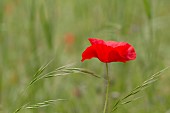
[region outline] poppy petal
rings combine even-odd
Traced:
[[[86,49],[82,54],[82,61],[81,59],[82,62],[87,59],[90,59],[94,57],[97,57],[96,51],[94,46],[90,46],[86,48]]]
[[[126,43],[124,43],[124,45],[116,47],[115,50],[118,51],[118,52],[120,56],[121,61],[122,59],[126,61],[132,60],[136,58],[136,53],[134,49],[130,44]]]
[[[84,60],[94,58],[94,57],[99,59],[100,61],[105,63],[114,62],[125,62],[130,60],[134,60],[136,57],[136,53],[134,47],[129,44],[126,42],[120,42],[110,41],[106,41],[95,38],[89,38],[88,40],[90,41],[91,45],[91,46],[86,49],[82,54],[82,61],[81,59],[82,63]]]
[[[109,56],[108,58],[110,52],[111,52],[113,48],[106,45],[100,44],[95,44],[89,47],[87,47],[87,48],[82,54],[82,60],[80,61],[84,62],[82,61],[93,58],[97,58],[102,62],[106,63],[107,62],[111,62],[113,61],[109,60]]]
[[[108,57],[110,52],[112,51],[112,47],[106,46],[108,45],[100,44],[96,44],[92,46],[95,46],[97,54],[97,58],[102,62],[107,63],[108,62],[112,62],[108,59],[110,58]]]
[[[98,44],[105,44],[105,42],[103,40],[95,38],[88,38],[89,42],[90,40],[91,45]]]
[[[112,50],[109,54],[108,56],[109,62],[126,62],[126,60],[120,56],[120,54],[114,49],[112,49]]]
[[[109,46],[113,47],[114,48],[119,46],[123,46],[127,44],[126,42],[121,42],[109,41],[105,41],[106,45]]]
[[[136,58],[136,53],[133,47],[131,46],[130,46],[127,51],[128,51],[127,54],[127,58],[130,60],[132,60]]]

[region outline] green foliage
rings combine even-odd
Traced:
[[[124,105],[122,104],[127,104],[132,102],[140,98],[142,97],[140,97],[129,99],[130,97],[134,96],[142,91],[150,85],[154,83],[153,82],[157,81],[160,76],[160,74],[169,68],[170,67],[166,67],[166,68],[154,74],[140,85],[135,88],[129,93],[125,96],[117,101],[115,105],[113,107],[111,112],[115,111],[120,105],[120,104]],[[127,100],[128,99],[130,100]]]
[[[38,0],[0,0],[0,75],[1,79],[0,83],[1,88],[0,93],[1,98],[0,107],[0,112],[5,113],[12,112],[27,102],[32,103],[42,102],[44,100],[48,100],[61,98],[68,99],[68,101],[55,104],[39,109],[23,110],[24,113],[28,113],[33,112],[37,113],[44,112],[51,113],[55,112],[64,113],[98,113],[102,111],[103,105],[103,90],[104,85],[103,81],[104,69],[104,65],[96,60],[87,61],[83,63],[80,62],[75,66],[80,68],[74,68],[68,64],[71,62],[77,62],[81,60],[81,54],[88,44],[87,39],[89,37],[97,37],[106,40],[127,41],[135,47],[137,54],[137,59],[134,61],[123,64],[124,63],[112,63],[110,66],[110,74],[111,82],[109,103],[114,103],[121,97],[129,92],[140,83],[148,78],[148,76],[164,67],[170,65],[169,59],[170,55],[169,49],[170,35],[169,31],[170,27],[169,5],[170,1],[166,0],[100,0],[100,2],[97,0]],[[141,94],[143,99],[122,107],[114,112],[121,113],[152,113],[164,113],[168,111],[170,103],[169,91],[169,84],[170,80],[169,71],[164,76]],[[47,60],[52,58],[50,57],[55,57],[52,63],[45,65],[37,72],[38,68]],[[29,83],[31,84],[27,90],[22,95],[21,93]],[[125,104],[136,98],[131,98],[123,103]],[[73,41],[65,40],[70,38],[72,37]],[[26,104],[27,107],[35,104]],[[83,76],[87,74],[93,76]],[[111,111],[113,104],[109,108]],[[69,36],[70,32],[73,36]],[[87,69],[92,70],[92,72],[87,70]],[[118,95],[114,95],[116,92]],[[61,68],[64,64],[65,66]]]

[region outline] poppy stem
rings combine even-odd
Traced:
[[[105,100],[103,112],[104,113],[108,112],[107,111],[108,105],[109,91],[110,81],[108,73],[108,63],[106,63],[106,78],[107,82],[106,86],[107,84],[106,89],[105,96]]]

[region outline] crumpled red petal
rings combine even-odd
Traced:
[[[92,45],[85,50],[82,54],[82,60],[80,61],[82,61],[96,57],[97,58],[102,62],[110,62],[109,58],[108,60],[109,57],[108,57],[110,53],[112,50],[112,48],[106,45],[100,44],[94,44],[96,45]]]
[[[97,56],[96,48],[93,46],[89,46],[91,47],[87,47],[86,49],[82,54],[82,61],[81,59],[82,63],[84,60],[90,59],[94,57],[98,57]]]
[[[90,40],[91,45],[98,44],[104,44],[105,46],[105,44],[104,40],[99,39],[95,38],[88,38],[89,42]]]
[[[80,61],[84,62],[82,61],[93,58],[97,58],[102,62],[106,63],[113,62],[125,62],[130,60],[134,60],[136,57],[136,53],[133,47],[134,46],[132,46],[126,42],[121,42],[109,41],[105,41],[100,39],[94,38],[89,38],[89,40],[91,44],[91,46],[86,49],[82,54],[82,60]]]

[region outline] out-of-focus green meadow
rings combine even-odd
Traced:
[[[41,80],[29,87],[23,95],[21,93],[32,79],[36,71],[44,64],[54,58],[52,62],[45,71],[46,73],[52,71],[58,67],[72,63],[77,63],[72,67],[79,67],[88,69],[103,77],[105,73],[105,65],[98,60],[94,59],[81,63],[81,54],[86,47],[90,45],[87,39],[90,37],[97,37],[106,40],[125,41],[131,44],[135,47],[137,54],[137,59],[133,61],[125,63],[109,63],[109,73],[111,78],[110,97],[110,106],[113,106],[117,99],[123,96],[140,84],[150,76],[160,70],[170,65],[170,7],[170,0],[0,0],[0,85],[0,113],[11,113],[25,103],[33,104],[47,100],[56,99],[67,99],[67,101],[59,101],[49,106],[32,110],[26,109],[19,111],[22,113],[101,113],[103,108],[104,83],[103,79],[96,78],[91,76],[87,76],[83,74],[74,74],[67,76],[54,77]],[[118,108],[117,113],[170,113],[170,72],[168,69],[158,81],[139,94],[142,98],[136,101]]]

